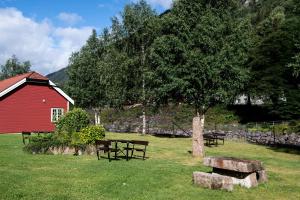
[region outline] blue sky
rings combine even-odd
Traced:
[[[68,62],[68,59],[72,52],[78,51],[85,42],[94,27],[99,33],[104,27],[108,27],[111,23],[111,17],[118,15],[125,5],[137,0],[43,0],[0,0],[0,65],[14,53],[20,60],[30,60],[33,66],[32,69],[37,71],[43,74],[47,74],[53,72],[66,66]],[[159,13],[170,7],[172,0],[147,0],[148,3]]]

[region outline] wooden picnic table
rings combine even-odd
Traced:
[[[127,162],[129,157],[128,155],[129,149],[129,145],[132,141],[132,140],[116,139],[110,139],[109,141],[113,142],[114,144],[115,142],[115,149],[119,149],[120,153],[122,153],[125,157],[126,155],[126,158]],[[122,150],[122,149],[118,147],[118,144],[122,143],[120,144],[126,144],[126,148]],[[118,151],[115,151],[115,159],[117,159],[118,155]],[[126,153],[125,155],[124,151],[125,149]]]

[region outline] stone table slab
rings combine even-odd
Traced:
[[[246,160],[229,157],[205,157],[203,162],[205,166],[207,166],[215,168],[228,170],[238,172],[246,173],[250,173],[260,171],[264,169],[262,164],[260,161],[254,160]]]

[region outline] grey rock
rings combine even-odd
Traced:
[[[256,177],[258,178],[258,182],[261,183],[267,182],[268,178],[267,179],[267,174],[265,170],[261,170],[256,172]]]
[[[239,178],[232,177],[233,183],[233,184],[240,185],[243,187],[249,188],[254,187],[255,187],[259,184],[258,183],[257,177],[255,172],[250,174],[245,178],[243,179],[237,179]]]
[[[193,175],[193,180],[194,184],[195,184],[202,187],[212,189],[223,189],[228,191],[232,191],[233,189],[233,181],[231,177],[214,174],[207,173],[203,172],[194,172]]]

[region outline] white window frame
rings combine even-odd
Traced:
[[[58,121],[60,117],[64,115],[64,109],[62,108],[51,108],[51,122],[57,122]],[[57,119],[53,119],[53,111],[56,110],[56,117],[55,118]],[[58,114],[58,110],[61,110],[61,114],[62,115],[58,116],[57,112]]]

